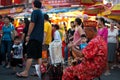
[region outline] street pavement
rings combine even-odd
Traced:
[[[1,66],[0,67],[0,80],[40,80],[38,77],[34,76],[30,76],[27,78],[19,78],[14,75],[10,74],[12,73],[12,69],[6,69]],[[101,78],[101,80],[120,80],[120,69],[116,68],[113,70],[111,70],[111,75],[110,76],[106,76],[102,75]],[[35,70],[33,67],[31,67],[30,72],[31,75]],[[18,68],[17,69],[18,73],[19,72],[23,70],[24,69]]]

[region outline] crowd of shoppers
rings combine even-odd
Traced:
[[[101,74],[105,72],[105,75],[110,75],[111,73],[110,69],[114,69],[115,67],[119,67],[120,69],[119,62],[119,58],[117,58],[118,54],[120,50],[120,23],[111,22],[109,27],[105,25],[105,19],[101,17],[97,19],[98,24],[98,28],[97,29],[95,25],[87,27],[86,27],[80,18],[76,18],[75,20],[70,22],[70,29],[67,29],[67,25],[63,22],[64,28],[64,30],[65,34],[60,33],[60,25],[58,24],[51,24],[48,14],[44,14],[41,10],[41,6],[42,6],[41,2],[37,0],[33,1],[33,2],[32,8],[33,6],[33,11],[31,15],[31,19],[30,21],[26,18],[24,18],[24,20],[20,19],[19,22],[19,26],[15,27],[13,23],[14,18],[13,20],[10,16],[5,16],[4,19],[1,15],[0,18],[0,38],[1,42],[0,49],[0,64],[1,64],[6,68],[14,67],[13,68],[13,72],[19,77],[28,77],[29,75],[29,70],[32,63],[33,59],[37,60],[39,66],[42,65],[42,52],[43,50],[47,50],[47,55],[46,59],[50,57],[48,49],[49,48],[49,44],[54,40],[61,41],[62,43],[63,39],[61,38],[65,35],[65,39],[64,41],[66,45],[64,49],[64,54],[65,56],[64,58],[65,64],[69,67],[65,69],[63,73],[62,80],[75,80],[73,79],[82,80],[90,80],[100,76]],[[22,67],[24,62],[25,64],[25,70],[19,73],[15,71],[16,66],[22,64]],[[70,56],[76,63],[78,60],[78,63],[73,65],[68,65],[68,56],[71,52]]]

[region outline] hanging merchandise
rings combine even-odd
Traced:
[[[13,0],[14,4],[20,4],[24,2],[26,0]]]
[[[1,0],[1,5],[4,6],[12,5],[12,0]]]

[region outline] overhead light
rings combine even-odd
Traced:
[[[71,7],[79,7],[81,5],[71,5]]]
[[[12,0],[13,5],[14,3],[16,1]]]

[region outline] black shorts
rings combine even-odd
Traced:
[[[31,40],[28,42],[27,49],[27,58],[37,59],[42,58],[42,42],[35,40]]]
[[[15,67],[19,64],[23,64],[23,60],[21,59],[12,58],[11,61],[11,66],[13,67]]]

